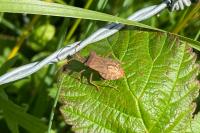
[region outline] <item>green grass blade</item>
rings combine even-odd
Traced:
[[[31,115],[26,113],[24,109],[15,104],[7,98],[7,96],[1,88],[0,93],[0,108],[5,112],[5,116],[8,116],[7,119],[12,120],[12,122],[17,124],[18,125],[19,125],[25,129],[30,132],[36,133],[43,133],[47,131],[47,126],[39,119]]]
[[[35,14],[42,15],[58,16],[63,17],[81,18],[88,19],[97,20],[113,22],[136,26],[146,28],[157,30],[160,30],[155,28],[142,24],[128,20],[114,16],[103,13],[98,12],[85,9],[83,9],[71,6],[54,3],[45,2],[36,0],[32,1],[34,0],[1,0],[0,3],[0,12],[19,13]]]
[[[107,14],[89,10],[79,8],[71,6],[54,3],[52,3],[40,1],[34,0],[36,1],[28,0],[1,0],[0,3],[0,12],[19,13],[35,14],[42,15],[58,16],[63,17],[82,18],[87,19],[96,20],[113,22],[120,23],[128,25],[136,26],[153,30],[161,31],[162,32],[167,32],[160,29],[154,28],[150,26],[136,22],[135,22],[118,17]],[[180,36],[181,35],[173,34],[180,37],[180,39],[183,39],[188,41],[193,44],[191,45],[194,49],[200,50],[200,42],[195,42],[192,40],[188,38]]]

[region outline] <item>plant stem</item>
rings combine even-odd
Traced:
[[[197,34],[198,35],[196,35],[194,40],[197,41],[200,35],[200,29]]]
[[[18,36],[21,32],[21,30],[15,26],[12,22],[9,21],[4,18],[4,13],[0,13],[0,23],[1,23],[8,28],[16,32],[17,35],[18,33]]]
[[[58,90],[56,94],[53,106],[51,111],[49,124],[48,129],[48,133],[50,133],[53,120],[54,116],[54,113],[58,100],[61,89],[62,84],[63,84],[64,77],[62,74],[60,84],[58,88]]]
[[[198,11],[200,8],[200,3],[198,3],[193,7],[191,8],[193,8],[186,17],[186,18],[182,20],[181,18],[181,22],[180,20],[177,25],[173,31],[175,33],[177,33],[181,31],[181,29],[183,29],[192,18]],[[183,15],[185,15],[184,13]]]
[[[72,27],[67,35],[66,40],[65,38],[65,42],[68,42],[74,33],[80,23],[82,19],[76,19],[76,20]],[[92,0],[88,0],[85,6],[84,5],[84,9],[88,9],[92,3],[94,1]]]
[[[31,22],[27,25],[26,29],[22,31],[22,33],[19,37],[16,43],[14,48],[12,50],[8,57],[8,59],[10,59],[14,57],[17,53],[22,45],[24,41],[30,33],[30,31],[31,31],[34,24],[36,23],[40,16],[36,15],[37,16],[34,16]]]
[[[60,93],[61,87],[59,87],[62,85],[62,80],[61,83],[57,90],[53,106],[51,111],[50,118],[48,126],[48,133],[50,133],[50,131],[51,129],[54,116],[54,112],[57,105],[58,100]],[[59,40],[58,44],[57,49],[60,49],[62,46],[63,45],[66,34],[66,30],[68,23],[67,18],[65,18],[61,27],[61,30],[58,36],[59,37],[58,41]],[[52,66],[51,67],[48,72],[50,74],[54,73],[56,69],[56,66],[54,65]],[[60,79],[63,80],[63,79],[64,78]]]

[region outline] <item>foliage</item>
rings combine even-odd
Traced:
[[[62,86],[64,91],[61,94],[62,101],[64,104],[61,110],[62,113],[68,123],[73,125],[73,129],[78,132],[153,132],[184,132],[191,122],[194,105],[191,104],[198,94],[199,84],[195,78],[197,75],[199,68],[195,63],[196,56],[186,44],[178,39],[166,34],[140,30],[127,29],[121,31],[113,36],[106,39],[96,44],[91,44],[97,47],[102,45],[105,54],[106,53],[111,52],[114,58],[122,62],[126,74],[123,79],[105,82],[100,79],[94,79],[100,87],[100,91],[96,91],[94,85],[87,83],[87,79],[84,83],[68,75],[72,73],[79,73],[82,69],[78,70],[78,64],[69,63],[65,67],[66,71],[69,71],[69,74],[63,73],[64,79]],[[83,73],[83,77],[89,78],[86,73]],[[116,89],[110,87],[112,85]]]
[[[110,110],[110,106],[114,112],[117,108],[121,112],[126,112],[122,115],[131,115],[130,121],[137,116],[131,127],[135,126],[135,121],[139,125],[136,129],[142,131],[146,128],[150,131],[174,131],[180,127],[184,128],[186,132],[196,132],[199,128],[199,115],[192,117],[192,100],[194,100],[197,94],[197,89],[196,78],[198,70],[197,66],[199,61],[198,56],[199,52],[195,51],[197,54],[197,63],[195,64],[196,57],[189,47],[189,45],[199,50],[198,34],[200,25],[199,16],[199,3],[187,9],[179,12],[172,13],[166,10],[163,11],[158,15],[140,23],[131,22],[121,18],[125,18],[137,10],[154,4],[158,4],[162,1],[128,0],[117,0],[113,1],[103,0],[48,0],[49,3],[40,1],[24,0],[0,0],[0,12],[5,11],[7,13],[0,13],[0,75],[4,74],[8,71],[14,68],[31,62],[40,60],[47,56],[59,48],[76,41],[82,40],[107,23],[105,21],[122,23],[156,30],[161,29],[160,31],[164,32],[168,31],[178,33],[183,36],[178,37],[168,33],[140,31],[129,29],[124,30],[109,38],[89,46],[80,53],[86,57],[91,50],[96,50],[98,54],[105,56],[113,52],[110,57],[121,61],[126,72],[126,77],[117,81],[107,81],[104,83],[99,79],[98,72],[94,77],[95,83],[106,86],[101,88],[100,92],[96,91],[94,86],[90,85],[86,79],[92,70],[86,68],[85,76],[83,76],[83,84],[74,77],[79,78],[79,74],[75,72],[71,75],[67,73],[63,74],[65,84],[61,84],[62,90],[62,100],[66,100],[64,103],[72,106],[62,106],[62,111],[68,124],[66,124],[59,110],[61,102],[55,109],[55,114],[52,127],[52,132],[71,132],[71,125],[67,125],[73,123],[73,128],[78,131],[82,129],[86,130],[93,129],[94,124],[91,124],[91,128],[81,128],[78,130],[76,126],[84,127],[80,122],[88,125],[87,121],[78,121],[77,126],[72,122],[78,120],[86,120],[82,117],[75,115],[70,115],[69,110],[76,109],[84,103],[89,103],[85,106],[78,108],[82,113],[91,107],[90,111],[86,112],[85,116],[90,116],[86,113],[91,113],[90,119],[97,113],[102,114],[97,117],[102,124],[108,123],[109,128],[115,131],[117,126],[119,130],[125,130],[130,124],[123,124],[125,116],[118,115]],[[49,65],[38,72],[27,78],[8,84],[0,86],[0,126],[1,132],[44,132],[47,128],[51,111],[58,87],[56,74],[61,68],[60,64]],[[153,126],[152,123],[156,125],[157,118],[165,109],[161,107],[167,107],[172,112],[163,112],[163,114],[169,114],[164,117],[160,117],[159,126]],[[166,79],[167,88],[162,92],[163,87],[158,84],[165,79],[164,74],[168,75],[172,79]],[[133,79],[140,87],[132,85],[129,91],[126,85]],[[175,79],[177,79],[175,88],[182,91],[167,89]],[[142,92],[142,88],[146,88],[140,100],[131,96],[131,92],[137,96]],[[166,65],[168,62],[170,66],[164,66],[158,69],[153,68],[157,63]],[[137,41],[142,45],[131,44],[127,42],[129,40],[135,42],[139,38],[144,41]],[[138,49],[133,50],[129,49],[123,58],[122,56],[127,48],[125,46],[133,47]],[[182,97],[179,104],[172,104],[169,98],[174,101]],[[157,82],[144,82],[149,77],[145,74],[150,72],[151,69],[152,71],[148,81],[159,81]],[[199,96],[196,101],[197,105],[196,114],[199,110]],[[82,18],[77,27],[75,18]],[[134,59],[138,59],[134,65],[129,65]],[[170,103],[168,107],[164,105],[168,98]],[[112,87],[108,88],[108,84],[119,87],[116,89]],[[74,62],[80,67],[85,67],[78,62]],[[107,110],[102,110],[105,105],[109,105]],[[98,110],[92,112],[92,108],[101,108]],[[131,59],[126,59],[131,52]],[[178,73],[177,64],[181,65]],[[90,10],[81,9],[87,6]],[[154,63],[149,59],[157,59]],[[73,70],[78,68],[72,64]],[[120,121],[112,121],[117,117]],[[179,40],[173,43],[169,40]],[[178,125],[169,124],[172,121]],[[120,83],[124,84],[124,90],[121,86]],[[142,65],[141,70],[138,70],[141,63]],[[88,98],[92,102],[84,101]],[[84,94],[88,97],[79,97]],[[137,111],[134,107],[142,109]],[[183,60],[181,60],[181,55],[184,55]],[[170,91],[172,97],[168,97]],[[126,129],[132,131],[132,127]],[[39,16],[48,14],[50,16]],[[140,35],[135,37],[134,33]],[[158,93],[152,94],[154,90]],[[102,20],[100,21],[90,21],[92,20]],[[163,46],[163,50],[161,52],[161,46]],[[166,48],[172,46],[170,50]],[[147,56],[147,50],[149,50],[149,54]],[[158,109],[157,104],[162,109]],[[82,87],[74,88],[79,85]],[[197,42],[196,40],[190,38],[197,38]],[[148,45],[153,47],[147,48]],[[98,102],[97,105],[92,104]],[[95,127],[100,129],[98,125]],[[110,114],[110,117],[105,116]],[[184,42],[191,42],[186,44]],[[118,51],[120,47],[121,51]]]

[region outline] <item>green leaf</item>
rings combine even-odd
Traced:
[[[15,57],[7,61],[1,66],[0,67],[0,75],[2,75],[4,73],[10,68],[14,65],[18,58],[18,56]]]
[[[33,14],[44,15],[57,16],[64,17],[81,18],[95,20],[106,21],[110,22],[121,23],[127,25],[137,26],[138,27],[145,28],[162,32],[167,32],[150,26],[136,22],[111,15],[99,12],[89,10],[75,7],[71,6],[54,3],[47,2],[36,0],[10,0],[1,0],[0,3],[0,12],[19,13]],[[187,41],[192,44],[190,46],[200,51],[200,42],[192,40],[192,39],[182,36],[173,33],[169,33],[179,37],[180,37],[180,39]]]
[[[81,18],[88,19],[106,21],[120,23],[131,25],[140,26],[138,27],[148,28],[156,30],[160,30],[146,25],[135,22],[121,18],[107,14],[80,8],[71,6],[54,3],[47,2],[36,0],[32,1],[34,0],[1,0],[0,3],[0,12],[19,13],[35,14],[42,15],[58,16],[65,17]]]
[[[96,91],[95,86],[89,83],[87,79],[92,71],[78,61],[73,61],[64,67],[66,71],[61,74],[65,77],[62,86],[61,101],[63,104],[61,111],[67,123],[73,125],[73,129],[77,132],[105,132],[150,132],[154,133],[165,132],[183,132],[187,129],[192,118],[192,114],[194,107],[191,103],[197,96],[199,87],[199,83],[196,79],[199,70],[199,66],[195,64],[196,56],[186,42],[183,41],[172,35],[144,30],[125,29],[108,38],[89,46],[81,53],[85,55],[88,51],[95,50],[98,54],[103,53],[107,54],[111,52],[112,58],[120,61],[125,72],[125,76],[121,79],[113,81],[104,81],[96,75],[92,81],[92,82],[100,86],[100,91]],[[82,73],[83,81],[78,80],[81,69],[85,69],[87,71]]]
[[[187,130],[186,132],[189,133],[198,133],[200,130],[200,115],[198,112],[197,116],[196,114],[194,118],[191,122],[190,124],[189,122],[190,126]]]
[[[33,50],[37,51],[41,50],[46,46],[50,44],[48,42],[53,39],[53,38],[55,34],[55,27],[52,25],[47,23],[47,24],[39,26],[40,27],[35,28],[35,29],[31,35],[31,40],[29,45]]]
[[[0,107],[3,111],[3,116],[4,116],[6,121],[8,125],[8,126],[13,133],[18,133],[18,126],[20,126],[27,130],[28,131],[32,133],[43,133],[47,131],[47,126],[39,119],[33,116],[26,113],[24,109],[15,104],[11,101],[8,98],[4,91],[1,88],[0,93]]]

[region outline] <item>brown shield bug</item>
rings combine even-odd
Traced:
[[[99,73],[103,79],[108,80],[116,80],[123,77],[124,75],[124,71],[121,66],[119,62],[108,58],[104,58],[99,56],[94,52],[91,52],[88,58],[85,63],[85,65],[92,69],[93,69]]]
[[[106,58],[98,56],[95,52],[91,52],[89,56],[86,59],[80,56],[79,54],[75,54],[73,57],[77,60],[83,63],[89,68],[96,71],[103,79],[108,80],[116,80],[122,78],[124,75],[124,71],[121,66],[119,62],[109,58]],[[94,83],[93,82],[93,73],[91,73],[89,79],[89,83],[91,83],[93,85],[99,90],[99,86]],[[83,73],[87,70],[83,69],[78,72],[81,74],[81,78],[83,75]],[[108,85],[110,87],[115,88],[115,87]],[[82,80],[82,78],[79,79]]]

